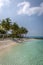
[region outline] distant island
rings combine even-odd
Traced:
[[[43,39],[43,36],[29,36],[26,38],[33,39]]]

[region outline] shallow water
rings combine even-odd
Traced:
[[[30,42],[25,42],[20,44],[16,46],[13,46],[7,49],[1,54],[0,55],[0,65],[43,65],[43,40],[34,40]],[[0,51],[0,53],[1,53],[1,52]]]

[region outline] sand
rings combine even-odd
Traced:
[[[8,47],[13,45],[17,45],[17,42],[14,41],[9,39],[4,39],[6,40],[1,40],[0,43],[0,50]]]

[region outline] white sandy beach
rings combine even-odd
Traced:
[[[6,40],[1,40],[0,43],[0,50],[4,48],[6,48],[13,45],[17,45],[17,42],[14,41],[9,39],[4,39]]]
[[[0,40],[0,50],[8,47],[13,45],[17,45],[17,42],[14,41],[10,39],[3,39],[5,40]],[[35,39],[21,39],[23,40],[19,40],[17,41],[22,42],[25,41],[23,42],[29,41],[29,42]]]

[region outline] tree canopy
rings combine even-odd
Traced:
[[[7,19],[3,19],[1,22],[0,27],[2,28],[1,31],[2,34],[4,28],[4,32],[5,30],[7,34],[7,31],[10,31],[11,29],[11,36],[16,37],[22,37],[23,35],[28,33],[28,30],[24,27],[20,27],[15,21],[12,25],[11,23],[11,19],[9,18],[5,18]]]

